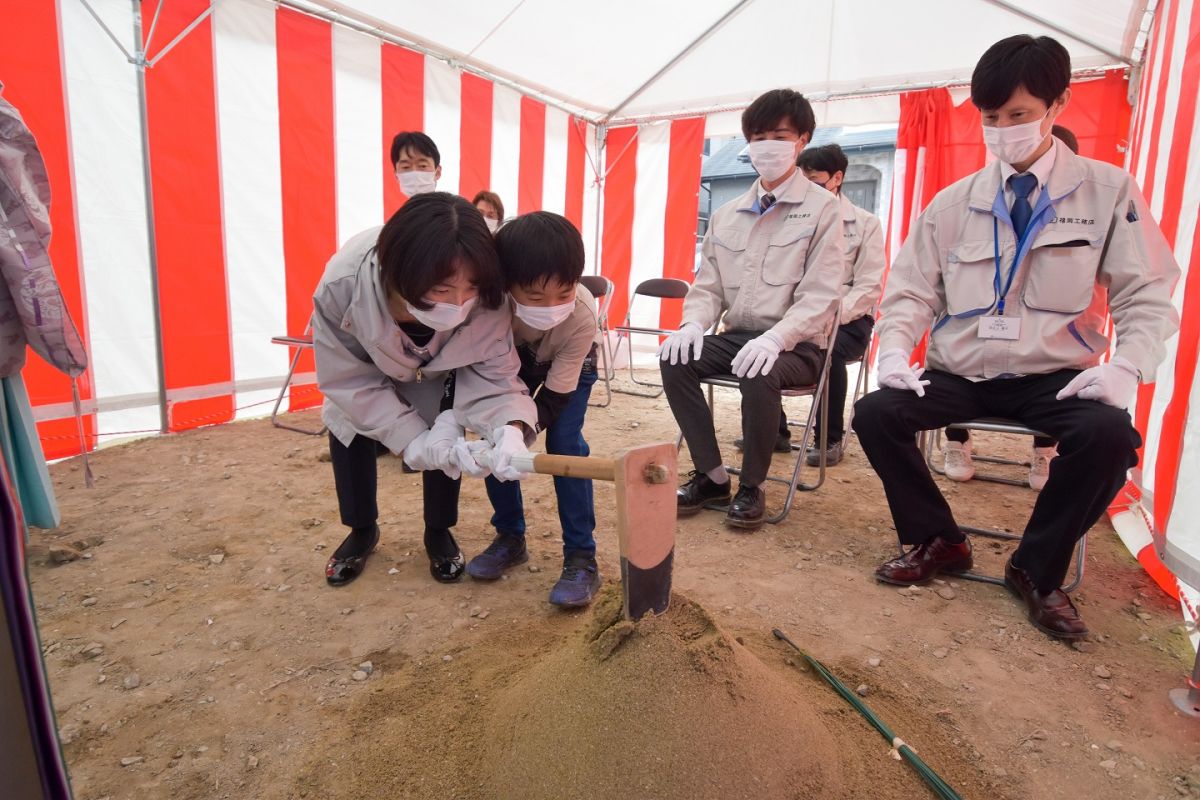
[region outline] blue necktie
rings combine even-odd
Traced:
[[[1010,212],[1010,218],[1019,241],[1023,237],[1032,216],[1032,207],[1028,198],[1038,181],[1037,176],[1032,174],[1013,175],[1007,180],[1015,196]]]

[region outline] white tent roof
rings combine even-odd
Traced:
[[[595,121],[621,122],[740,109],[765,89],[791,86],[815,98],[891,94],[906,88],[966,82],[979,55],[996,40],[1017,33],[1054,35],[1069,49],[1075,69],[1139,64],[1148,23],[1147,0],[1066,0],[1038,4],[991,0],[613,0],[600,3],[568,0],[278,0],[414,46],[468,68],[506,80]]]

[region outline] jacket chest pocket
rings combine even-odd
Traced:
[[[963,243],[949,251],[943,277],[947,312],[954,316],[990,308],[996,302],[995,279],[995,246],[992,241]]]
[[[1102,237],[1093,234],[1081,235],[1065,231],[1041,237],[1029,254],[1029,270],[1022,296],[1023,305],[1035,310],[1075,314],[1082,313],[1092,303],[1100,261]]]
[[[807,256],[815,228],[811,224],[789,228],[772,234],[767,245],[762,268],[762,278],[765,283],[774,286],[787,286],[799,283],[804,274]]]
[[[741,274],[744,264],[743,259],[747,246],[747,235],[745,231],[734,228],[725,228],[712,232],[712,244],[722,285],[726,288],[739,288],[741,283]]]

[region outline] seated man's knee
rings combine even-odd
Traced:
[[[861,435],[877,429],[888,421],[896,417],[900,411],[900,407],[892,393],[885,391],[875,391],[865,395],[854,405],[853,430]]]
[[[745,395],[765,397],[781,395],[781,387],[778,375],[771,373],[764,375],[760,374],[754,377],[744,377],[739,380],[740,391]]]
[[[1132,424],[1129,414],[1124,410],[1095,402],[1095,407],[1082,410],[1072,422],[1071,426],[1058,437],[1063,451],[1094,453],[1099,457],[1111,457],[1117,454],[1123,454],[1133,458],[1141,442],[1140,436]]]

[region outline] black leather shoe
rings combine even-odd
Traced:
[[[459,580],[465,572],[466,561],[462,552],[450,531],[446,530],[445,534],[449,539],[451,545],[454,549],[454,554],[448,557],[435,556],[429,553],[427,547],[427,555],[430,561],[430,572],[433,578],[439,582],[450,583]]]
[[[1026,571],[1015,566],[1010,558],[1005,567],[1005,585],[1021,598],[1027,606],[1029,619],[1034,626],[1051,637],[1068,640],[1077,640],[1086,638],[1089,632],[1066,592],[1056,589],[1046,592],[1037,589]]]
[[[774,444],[773,449],[775,453],[792,453],[792,445],[790,435],[779,434]],[[734,440],[733,444],[738,451],[744,451],[744,438],[739,438]]]
[[[757,529],[763,524],[765,513],[765,492],[760,488],[741,484],[729,507],[726,518],[726,524],[732,527],[749,530]]]
[[[707,504],[713,502],[729,502],[731,490],[731,482],[727,481],[722,484],[718,484],[711,480],[706,474],[693,470],[689,475],[689,481],[677,489],[677,516],[689,516],[698,512]]]
[[[332,586],[342,586],[352,581],[360,575],[370,554],[378,543],[379,537],[379,528],[375,524],[368,546],[363,549],[355,547],[362,554],[348,557],[331,557],[327,564],[325,572],[327,583]],[[352,531],[343,544],[352,540],[356,536]]]

